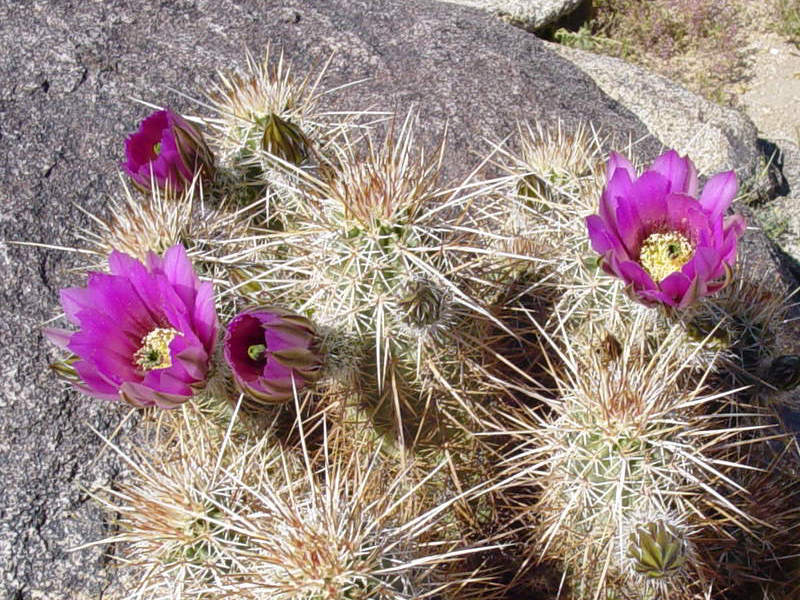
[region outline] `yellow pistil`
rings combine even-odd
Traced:
[[[641,248],[639,261],[641,265],[654,281],[658,283],[671,274],[677,271],[690,260],[694,252],[693,246],[685,236],[678,232],[673,231],[666,233],[653,233],[644,240]]]
[[[267,349],[266,345],[262,344],[256,344],[248,347],[247,352],[250,359],[254,361],[260,361],[263,357]]]
[[[134,355],[135,362],[145,371],[168,368],[172,366],[169,345],[175,336],[179,334],[176,330],[164,328],[156,328],[146,335],[142,340],[142,344],[140,348]]]

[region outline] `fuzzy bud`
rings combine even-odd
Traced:
[[[692,341],[705,344],[706,347],[713,350],[724,350],[730,347],[732,340],[727,327],[721,326],[710,317],[701,315],[693,317],[686,325],[686,332],[688,336]]]
[[[404,321],[410,326],[418,328],[428,328],[442,322],[446,307],[447,298],[443,291],[426,278],[415,278],[407,283],[403,296],[397,301],[402,312]]]

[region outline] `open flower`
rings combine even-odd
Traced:
[[[637,176],[629,160],[614,152],[607,162],[607,182],[600,201],[599,214],[589,216],[586,221],[592,246],[602,257],[602,265],[605,271],[624,280],[630,295],[646,305],[662,305],[684,308],[701,297],[717,292],[730,282],[739,238],[745,230],[745,221],[740,215],[724,216],[738,189],[735,175],[731,170],[710,178],[697,200],[698,182],[695,167],[689,158],[681,158],[673,149],[657,157],[650,169]]]
[[[125,150],[127,161],[121,164],[122,169],[129,175],[136,186],[143,191],[149,191],[153,184],[161,190],[170,190],[179,193],[188,187],[198,173],[203,177],[210,178],[214,171],[213,156],[200,131],[179,115],[168,109],[164,109],[153,113],[142,121],[137,132],[130,135],[125,141]]]
[[[205,383],[218,325],[211,283],[199,281],[184,248],[178,244],[168,249],[163,257],[150,253],[145,264],[116,250],[109,255],[110,273],[91,272],[85,288],[69,288],[61,290],[61,303],[67,318],[80,329],[74,332],[50,328],[43,332],[51,341],[73,353],[78,359],[71,365],[82,381],[74,385],[82,392],[101,399],[122,400],[139,407],[156,405],[161,408],[173,408],[189,399]]]
[[[315,349],[316,336],[313,324],[304,317],[276,307],[256,307],[241,312],[229,323],[224,343],[224,355],[240,388],[255,399],[265,403],[281,403],[292,399],[295,390],[300,390],[310,382],[317,379],[322,362],[321,357]]]

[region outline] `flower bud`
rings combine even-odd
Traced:
[[[408,282],[404,295],[398,300],[398,304],[404,314],[405,321],[412,326],[421,327],[433,325],[441,320],[444,312],[446,299],[445,294],[428,280],[423,278],[418,278]]]
[[[663,578],[672,576],[683,567],[687,559],[683,543],[674,529],[662,521],[651,522],[639,527],[630,536],[631,543],[628,550],[628,555],[634,562],[634,570],[650,578]]]
[[[785,355],[777,357],[773,360],[769,367],[766,380],[778,390],[790,390],[800,385],[800,356],[796,355]]]
[[[275,114],[271,113],[266,119],[262,141],[262,149],[269,153],[295,165],[301,165],[308,157],[308,140],[299,127]]]
[[[214,158],[199,130],[179,115],[168,109],[153,112],[141,122],[138,130],[125,140],[125,150],[127,161],[121,164],[122,169],[129,175],[135,186],[144,192],[149,192],[153,185],[163,191],[168,190],[179,193],[185,190],[199,173],[202,178],[210,179],[214,172]]]
[[[246,310],[235,316],[228,326],[224,343],[224,356],[240,389],[258,401],[268,404],[282,403],[291,399],[295,390],[299,390],[318,378],[322,362],[321,356],[316,347],[317,338],[313,324],[307,318],[279,308],[262,306]]]

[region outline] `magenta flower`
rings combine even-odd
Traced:
[[[125,150],[127,161],[120,165],[139,189],[146,192],[150,191],[153,183],[162,191],[169,190],[180,193],[188,187],[198,173],[207,180],[214,172],[213,156],[206,143],[201,132],[182,117],[167,108],[153,113],[141,122],[138,131],[130,135],[125,141]]]
[[[173,408],[189,399],[205,383],[210,359],[214,348],[218,323],[211,283],[199,281],[184,248],[177,245],[168,249],[162,257],[150,252],[146,265],[125,254],[115,251],[109,255],[110,273],[91,272],[85,288],[69,288],[61,290],[61,304],[68,320],[79,327],[78,331],[51,329],[43,331],[48,339],[78,357],[72,366],[83,381],[74,386],[88,395],[107,400],[123,400],[138,407],[155,405],[161,408]]]
[[[232,371],[236,382],[242,390],[257,400],[267,403],[281,403],[292,399],[295,389],[299,390],[318,378],[322,360],[315,348],[316,337],[314,327],[308,319],[280,308],[270,307],[257,307],[240,312],[228,325],[224,343],[224,356]]]
[[[592,246],[602,257],[602,267],[608,273],[624,279],[630,296],[645,304],[684,308],[700,298],[717,292],[730,282],[739,238],[745,230],[745,221],[740,215],[724,216],[737,191],[738,185],[733,171],[721,173],[710,179],[697,200],[698,182],[695,167],[691,161],[670,150],[657,158],[650,169],[638,176],[627,159],[613,152],[607,163],[607,182],[600,201],[599,214],[589,216],[586,221]]]

